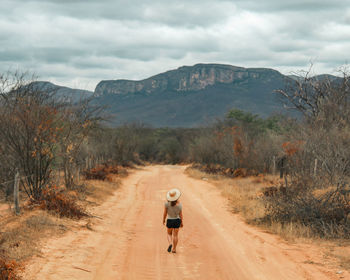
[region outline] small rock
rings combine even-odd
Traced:
[[[342,272],[344,271],[338,271],[335,273],[340,274],[344,273]]]
[[[203,176],[202,180],[207,181],[208,181],[208,178],[204,177]]]

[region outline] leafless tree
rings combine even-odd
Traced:
[[[55,159],[54,154],[55,154],[57,138],[59,133],[61,118],[59,112],[60,108],[60,104],[55,100],[53,92],[43,91],[29,82],[27,82],[25,75],[17,73],[0,76],[0,135],[3,152],[7,154],[8,161],[0,163],[3,165],[8,165],[10,169],[19,168],[24,176],[24,188],[29,197],[36,199],[40,199],[42,188],[49,182],[51,167]]]
[[[346,71],[342,71],[344,77],[334,78],[325,77],[317,79],[309,76],[310,70],[306,75],[290,83],[286,90],[277,91],[292,108],[296,109],[303,114],[304,118],[296,129],[289,134],[289,141],[284,146],[288,162],[288,170],[290,181],[288,188],[274,197],[268,198],[268,213],[279,220],[284,222],[297,221],[309,226],[320,235],[329,236],[348,236],[350,231],[348,219],[350,212],[350,153],[349,149],[350,139],[350,108],[349,103],[350,91],[349,76]]]
[[[310,76],[311,69],[296,79],[292,79],[288,81],[284,90],[279,90],[275,91],[281,96],[287,108],[295,109],[302,113],[307,120],[321,124],[324,126],[333,126],[337,124],[341,126],[349,122],[350,118],[349,114],[350,110],[349,97],[350,99],[350,76],[346,69],[342,70],[341,73],[342,77],[332,77],[328,76],[314,77]]]
[[[15,168],[19,168],[24,182],[23,187],[29,197],[35,200],[40,199],[43,188],[49,184],[53,170],[63,166],[65,177],[65,183],[68,188],[72,187],[74,181],[75,169],[79,160],[80,147],[90,131],[101,118],[102,106],[93,105],[91,98],[74,102],[69,98],[57,94],[57,88],[49,87],[41,83],[35,83],[33,78],[25,74],[17,73],[6,73],[0,77],[0,148],[1,152],[0,175],[7,179],[9,175],[13,176]]]
[[[82,144],[87,140],[88,136],[93,129],[95,129],[98,124],[103,118],[103,113],[104,107],[92,104],[93,98],[85,98],[87,99],[82,99],[74,104],[68,103],[61,112],[63,118],[62,129],[62,133],[60,141],[60,147],[61,149],[60,156],[62,160],[64,174],[65,184],[67,188],[72,188],[74,185],[74,175],[78,166],[82,166],[85,162],[81,156],[80,156]]]

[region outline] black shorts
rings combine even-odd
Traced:
[[[166,227],[169,228],[179,228],[181,224],[181,219],[179,218],[177,219],[167,219]]]

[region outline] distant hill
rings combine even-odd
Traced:
[[[333,81],[341,78],[333,75],[327,74],[320,74],[322,75],[317,75],[309,78],[316,80],[321,81],[328,79],[329,81]],[[292,74],[287,76],[288,77],[296,81],[302,81],[303,79],[303,78],[297,75]]]
[[[85,90],[77,89],[56,85],[50,82],[44,81],[36,81],[31,83],[31,86],[40,90],[46,90],[51,92],[60,97],[63,97],[69,99],[74,102],[79,100],[80,99],[84,99],[90,97],[94,94],[94,92]]]
[[[96,87],[95,92],[99,103],[108,105],[111,113],[115,114],[114,124],[121,124],[127,122],[144,122],[157,127],[161,126],[178,127],[191,127],[201,125],[224,116],[229,109],[236,108],[248,111],[264,116],[281,112],[282,106],[277,97],[272,91],[284,87],[285,80],[290,79],[273,69],[236,67],[231,65],[211,64],[198,64],[193,66],[184,66],[177,69],[165,72],[140,81],[122,80],[101,81]]]

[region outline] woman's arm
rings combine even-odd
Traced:
[[[179,226],[183,227],[183,218],[182,209],[179,214],[181,221],[181,225]]]
[[[168,208],[164,207],[163,220],[163,224],[165,224],[165,222],[167,214],[167,209]]]

